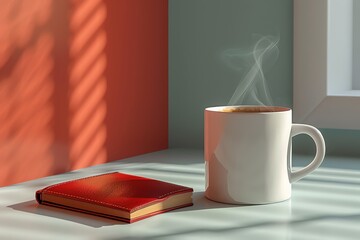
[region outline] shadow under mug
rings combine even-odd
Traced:
[[[303,124],[292,124],[292,109],[283,107],[249,106],[221,106],[205,108],[204,139],[206,172],[206,185],[205,196],[211,200],[225,203],[238,204],[264,204],[288,200],[291,196],[291,184],[302,178],[319,167],[325,157],[325,142],[319,130],[312,126]],[[310,164],[299,170],[292,170],[291,154],[292,150],[292,137],[300,134],[307,134],[313,139],[316,146],[316,155]]]

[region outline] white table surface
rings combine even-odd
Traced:
[[[72,172],[44,178],[6,187],[0,188],[0,239],[34,239],[38,240],[73,239],[108,239],[216,239],[274,239],[278,240],[287,239],[324,239],[329,240],[360,239],[360,159],[354,159],[327,157],[320,168],[308,176],[293,185],[291,200],[274,204],[250,206],[242,206],[221,204],[207,200],[204,196],[204,165],[202,152],[197,150],[165,150]],[[194,206],[158,215],[132,224],[125,224],[117,221],[45,206],[39,206],[34,199],[35,191],[49,185],[68,180],[113,171],[117,171],[144,176],[189,186],[194,188],[193,202]],[[293,156],[294,165],[305,164],[308,157]]]

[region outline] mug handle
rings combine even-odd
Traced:
[[[325,150],[326,150],[324,138],[319,130],[312,126],[303,124],[292,124],[292,127],[290,135],[291,138],[299,134],[306,134],[310,136],[314,141],[316,146],[316,154],[312,162],[305,167],[301,169],[295,171],[291,171],[290,174],[290,183],[296,182],[319,167],[323,160],[325,156]],[[290,168],[291,170],[291,165]]]

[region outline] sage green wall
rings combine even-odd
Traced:
[[[271,95],[276,105],[292,106],[292,1],[286,0],[169,0],[169,7],[169,134],[170,147],[203,147],[203,111],[205,107],[219,105],[226,105],[231,97],[241,77],[221,61],[220,56],[222,51],[232,48],[250,47],[253,43],[254,34],[267,35],[278,35],[280,39],[279,47],[280,53],[278,60],[274,66],[268,71],[266,76],[268,81]]]
[[[181,148],[203,148],[203,111],[205,107],[219,105],[226,105],[233,93],[240,79],[239,75],[234,71],[228,68],[220,59],[221,52],[227,49],[248,47],[252,45],[254,34],[265,35],[274,35],[280,37],[279,47],[280,53],[278,60],[266,74],[270,92],[275,105],[292,107],[292,84],[293,80],[292,71],[293,57],[292,52],[293,44],[293,0],[169,0],[169,146]],[[359,131],[326,130],[322,129],[327,144],[328,152],[334,154],[360,155],[360,147],[356,147],[360,141],[360,135]],[[309,137],[297,137],[294,143],[294,151],[308,153],[315,151]]]

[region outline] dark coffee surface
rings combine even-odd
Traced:
[[[289,110],[289,109],[284,107],[268,106],[228,106],[230,107],[225,107],[220,111],[225,112],[237,112],[252,113],[271,112],[280,112]]]

